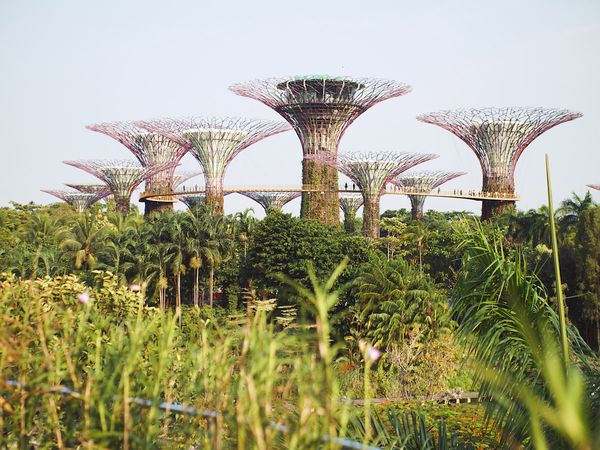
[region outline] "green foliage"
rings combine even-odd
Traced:
[[[9,275],[0,283],[0,324],[4,332],[0,335],[0,380],[18,380],[18,385],[3,384],[1,397],[3,442],[10,446],[51,445],[62,447],[156,448],[177,447],[227,448],[234,445],[243,448],[338,448],[332,439],[345,431],[350,409],[341,402],[332,365],[335,350],[330,345],[329,309],[337,300],[337,294],[329,292],[344,267],[340,266],[325,284],[320,284],[311,272],[314,289],[309,290],[294,283],[314,310],[317,326],[304,334],[301,341],[295,333],[275,332],[261,311],[239,326],[223,327],[228,322],[201,310],[188,311],[181,327],[177,327],[177,317],[163,314],[160,310],[142,307],[141,296],[117,287],[114,276],[97,273],[97,287],[86,287],[73,276],[44,281],[19,281]],[[159,411],[159,402],[178,402],[219,411],[209,416],[176,416]],[[137,297],[138,309],[124,308],[120,317],[107,313],[110,306],[129,304]],[[76,393],[61,396],[54,393],[56,386],[72,386]],[[77,304],[76,294],[83,288],[89,292],[90,301]],[[145,408],[138,405],[135,398],[150,399]]]
[[[394,343],[408,337],[414,328],[419,328],[418,333],[424,341],[447,331],[450,324],[446,315],[446,298],[426,275],[422,275],[403,260],[387,261],[383,258],[374,256],[371,262],[362,267],[355,283],[358,288],[360,328],[364,336],[377,346],[387,349]]]
[[[595,330],[596,336],[595,348],[600,349],[600,205],[586,209],[579,217],[575,242],[576,250],[578,255],[577,262],[577,286],[581,296],[580,300],[583,306],[583,314],[587,321]]]
[[[585,390],[590,396],[595,390],[592,380],[598,377],[597,372],[586,387],[579,369],[574,363],[561,361],[559,350],[559,317],[548,301],[547,295],[537,277],[529,272],[521,252],[517,251],[512,255],[505,253],[500,239],[493,237],[489,238],[480,226],[457,230],[464,240],[465,253],[461,275],[454,294],[453,314],[458,323],[457,336],[477,364],[477,374],[484,383],[481,392],[491,397],[488,412],[507,437],[523,442],[529,435],[537,448],[547,448],[544,443],[548,439],[558,445],[565,441],[579,448],[588,448],[592,427],[588,421],[590,402],[583,401]],[[588,365],[589,350],[572,326],[569,330],[569,340],[577,363],[594,372]],[[563,417],[565,413],[574,415],[568,421]],[[569,367],[568,374],[563,373],[565,365]]]
[[[294,292],[289,290],[279,279],[279,274],[284,274],[299,283],[308,284],[310,280],[308,273],[308,263],[312,264],[317,278],[323,278],[335,268],[344,257],[349,257],[349,265],[340,278],[341,284],[352,279],[358,266],[368,260],[372,250],[368,242],[361,237],[349,235],[328,226],[316,222],[298,219],[284,213],[271,213],[255,229],[248,251],[248,257],[245,266],[245,278],[254,280],[256,287],[277,294],[277,298],[282,301],[299,298]]]

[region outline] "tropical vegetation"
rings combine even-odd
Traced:
[[[273,211],[260,221],[249,210],[230,216],[215,215],[202,205],[186,212],[164,212],[146,219],[135,211],[123,216],[108,202],[79,215],[64,204],[46,206],[13,204],[0,210],[0,440],[9,448],[337,448],[359,444],[392,448],[597,448],[600,444],[600,376],[598,354],[600,343],[600,208],[588,194],[565,200],[553,214],[550,207],[509,213],[485,224],[468,214],[427,212],[421,221],[413,221],[406,210],[386,211],[382,217],[382,238],[372,241],[345,230]],[[464,407],[442,404],[467,392],[478,392],[482,405]],[[556,235],[561,283],[557,285],[552,240]],[[566,295],[566,327],[561,327],[560,292]]]

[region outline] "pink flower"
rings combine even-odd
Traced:
[[[139,292],[141,290],[141,286],[137,284],[130,284],[129,287],[130,290],[134,292]]]
[[[380,350],[374,347],[369,343],[361,339],[359,342],[359,348],[364,355],[366,359],[371,362],[375,362],[381,357],[382,353]]]
[[[77,295],[77,299],[80,304],[86,304],[89,302],[90,298],[89,294],[87,292],[83,292]]]
[[[374,362],[378,360],[381,357],[382,353],[380,350],[374,347],[370,346],[368,346],[368,349],[367,354],[370,360]]]

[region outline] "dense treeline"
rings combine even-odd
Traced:
[[[186,305],[217,305],[234,311],[244,309],[248,299],[261,300],[276,298],[279,306],[297,306],[297,296],[278,276],[284,274],[301,283],[308,283],[307,262],[313,265],[317,276],[322,277],[331,272],[345,256],[349,257],[349,265],[337,284],[344,288],[338,307],[342,333],[352,329],[351,311],[359,304],[359,287],[355,282],[373,261],[385,265],[396,264],[397,259],[410,263],[406,270],[415,270],[437,285],[442,292],[451,291],[462,259],[455,225],[472,217],[467,213],[440,213],[430,210],[421,221],[412,221],[407,210],[387,211],[382,216],[382,238],[376,242],[369,242],[358,235],[345,233],[339,229],[277,213],[269,214],[262,222],[253,217],[251,210],[224,217],[214,216],[206,209],[160,214],[147,221],[135,211],[126,216],[99,205],[86,214],[75,214],[67,205],[57,204],[46,207],[14,204],[12,208],[0,208],[0,271],[9,272],[26,279],[75,273],[84,281],[92,279],[96,270],[112,272],[124,284],[139,285],[149,304],[165,308]],[[560,257],[569,315],[587,341],[597,350],[600,341],[600,209],[588,194],[565,200],[556,212]],[[507,249],[522,249],[530,267],[534,269],[549,292],[554,292],[551,260],[549,220],[547,206],[534,210],[507,214],[494,222],[497,232],[504,236]]]

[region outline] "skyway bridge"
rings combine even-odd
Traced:
[[[463,189],[447,190],[434,189],[429,191],[420,191],[397,188],[390,185],[383,191],[382,195],[413,195],[446,198],[453,198],[478,201],[520,201],[520,197],[512,193],[484,192]],[[360,193],[360,189],[352,189],[345,186],[341,186],[335,189],[329,187],[304,185],[304,186],[228,186],[223,188],[222,192],[225,194],[245,192],[312,192],[329,193],[333,192],[342,193]],[[140,194],[139,200],[143,202],[149,200],[156,202],[172,202],[177,200],[177,197],[192,194],[205,194],[205,188],[200,186],[185,186],[173,191],[145,191]]]

